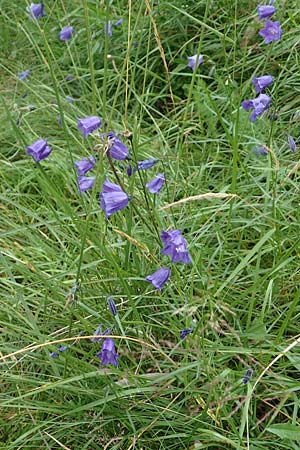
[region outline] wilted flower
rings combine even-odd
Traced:
[[[161,290],[163,286],[166,282],[169,279],[171,270],[170,268],[165,268],[165,267],[158,270],[151,275],[147,276],[146,279],[147,281],[152,283],[152,284],[156,289]]]
[[[112,297],[108,297],[107,300],[110,311],[112,314],[112,315],[116,316],[118,313],[117,314],[117,309],[113,298]]]
[[[257,10],[259,16],[259,20],[261,20],[270,17],[276,12],[276,8],[274,6],[268,5],[264,6],[260,5],[258,5]]]
[[[269,75],[264,75],[260,77],[254,77],[252,80],[255,90],[258,93],[260,93],[266,88],[273,82],[273,77]]]
[[[74,163],[75,166],[77,171],[78,176],[80,176],[84,175],[93,168],[96,162],[96,160],[95,158],[91,156],[92,157],[84,158],[81,160]]]
[[[252,369],[248,369],[245,376],[242,380],[243,384],[247,384],[250,380],[253,373],[253,370]]]
[[[186,242],[184,238],[179,230],[172,230],[167,232],[163,230],[161,234],[161,238],[164,245],[162,252],[164,255],[168,255],[172,257],[172,262],[179,262],[181,261],[186,264],[190,264],[191,262],[190,256],[187,250],[187,246]]]
[[[128,195],[124,192],[120,186],[110,182],[111,181],[107,180],[103,184],[102,191],[100,195],[100,205],[101,209],[105,211],[106,218],[108,218],[114,213],[122,209],[127,206],[129,199]]]
[[[115,345],[113,339],[109,338],[106,338],[103,343],[101,352],[99,352],[96,356],[101,359],[101,362],[103,366],[110,364],[111,364],[116,367],[118,366],[118,356],[115,349]]]
[[[97,116],[89,116],[91,117],[84,118],[82,119],[78,118],[78,129],[82,132],[83,136],[83,137],[87,137],[89,134],[101,126],[101,119]]]
[[[259,95],[256,99],[252,99],[243,101],[241,105],[244,110],[248,111],[253,108],[253,111],[250,117],[250,121],[253,122],[269,107],[271,100],[269,96],[265,94],[259,94]]]
[[[146,186],[148,189],[150,193],[159,193],[163,186],[165,182],[165,177],[163,173],[160,173],[152,180],[147,183]]]
[[[279,21],[275,21],[275,22],[267,20],[264,25],[264,28],[259,31],[259,35],[263,37],[264,38],[264,42],[267,44],[271,43],[271,42],[280,40],[280,39],[282,35],[282,30],[280,26],[280,22]]]
[[[199,67],[200,64],[202,64],[203,60],[203,55],[200,54],[199,56],[197,55],[193,55],[195,56],[188,57],[188,67],[194,70],[197,62],[197,67]],[[198,64],[197,61],[197,57],[198,59]]]
[[[288,143],[290,148],[293,153],[297,152],[296,151],[296,143],[292,136],[290,134],[288,137]]]
[[[192,333],[193,330],[188,328],[183,330],[180,333],[180,339],[183,340],[188,334]]]
[[[67,101],[72,104],[75,102],[74,98],[70,96],[66,96]]]
[[[44,6],[42,3],[40,4],[31,3],[31,5],[26,7],[26,10],[29,14],[30,19],[32,20],[37,19],[37,21],[40,17],[44,16],[44,10],[43,12]]]
[[[120,19],[114,23],[115,28],[116,27],[120,26],[123,22],[123,18]]]
[[[84,192],[92,188],[95,182],[95,177],[91,177],[79,176],[78,179],[78,186],[79,192],[83,193]]]
[[[26,70],[25,71],[18,74],[18,78],[22,81],[23,81],[29,76],[30,72],[30,70],[28,69]]]
[[[136,170],[147,170],[153,167],[159,160],[160,159],[155,158],[151,158],[147,160],[139,161],[137,162],[137,166]]]
[[[70,40],[71,37],[73,33],[74,29],[72,26],[65,26],[60,32],[59,36],[61,41],[66,41]]]
[[[26,148],[27,150],[27,155],[32,156],[36,163],[48,157],[52,150],[49,146],[48,146],[46,141],[42,139],[38,139],[38,140]]]
[[[111,157],[117,160],[123,160],[127,158],[129,154],[129,150],[125,144],[115,136],[111,138],[112,143],[110,147],[109,148],[109,152]]]
[[[104,28],[103,26],[104,32],[105,35],[106,33],[106,25],[108,30],[107,33],[109,37],[112,37],[112,22],[109,20],[107,24],[105,22],[104,24]]]

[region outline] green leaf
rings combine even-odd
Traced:
[[[300,426],[287,423],[283,424],[272,424],[274,425],[268,427],[266,430],[278,436],[283,439],[297,440],[300,439]]]

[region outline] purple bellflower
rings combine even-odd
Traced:
[[[48,157],[50,154],[52,150],[47,144],[47,142],[43,139],[38,139],[38,140],[29,146],[26,147],[27,151],[27,155],[32,156],[36,163]]]
[[[59,354],[57,352],[53,351],[54,352],[50,352],[49,355],[51,358],[59,358]]]
[[[82,119],[78,118],[78,128],[82,133],[84,138],[86,137],[92,132],[99,128],[101,124],[101,119],[97,116],[89,116],[91,117],[84,118]]]
[[[129,164],[126,170],[128,177],[131,177],[132,175],[132,168],[130,164]]]
[[[153,167],[159,160],[160,159],[154,158],[149,158],[151,159],[141,161],[137,161],[137,168],[134,170],[147,170]]]
[[[91,177],[79,176],[78,179],[78,186],[79,192],[83,193],[84,192],[92,188],[95,182],[95,177]]]
[[[264,38],[264,42],[267,44],[271,43],[271,42],[280,40],[280,39],[282,35],[282,30],[280,26],[280,22],[279,21],[275,21],[275,22],[267,20],[264,25],[264,28],[259,31],[259,35],[263,37]]]
[[[180,338],[181,340],[185,339],[185,338],[187,335],[192,333],[194,331],[191,329],[187,328],[183,330],[180,333]]]
[[[146,186],[148,189],[150,193],[155,193],[159,194],[165,182],[165,177],[163,173],[160,173],[152,180],[147,183]]]
[[[92,341],[90,342],[96,343],[101,341],[103,339],[101,338],[96,337],[100,335],[104,336],[110,334],[111,334],[112,330],[113,329],[109,328],[105,330],[102,333],[102,328],[100,324],[95,331],[93,335],[94,337],[90,339]]]
[[[67,346],[62,345],[58,347],[58,351],[61,352],[63,352],[67,350]]]
[[[116,137],[115,136],[111,138],[112,144],[109,148],[109,152],[111,157],[117,160],[123,160],[128,158],[129,154],[129,150],[125,144],[120,140]]]
[[[123,21],[123,18],[120,19],[114,23],[114,26],[117,27],[121,25],[122,25]]]
[[[68,74],[65,78],[66,81],[71,81],[73,79],[73,75],[72,74]]]
[[[288,142],[290,150],[294,153],[296,152],[296,143],[292,136],[290,134],[288,137]]]
[[[264,76],[257,77],[253,77],[252,82],[257,93],[260,93],[266,88],[273,82],[273,77],[269,75],[262,75]]]
[[[188,67],[192,69],[193,71],[195,68],[197,62],[197,69],[201,63],[202,65],[203,59],[203,55],[200,54],[199,56],[197,55],[193,55],[195,56],[188,57]],[[197,61],[197,56],[198,58],[198,64]]]
[[[103,366],[110,364],[111,364],[116,367],[118,366],[118,356],[115,349],[115,345],[113,339],[109,338],[105,338],[103,343],[102,345],[102,349],[96,356],[101,359],[101,362]]]
[[[112,37],[112,22],[109,20],[107,24],[105,22],[103,27],[104,33],[105,35],[106,33],[106,29],[108,30],[107,33],[110,38]]]
[[[245,376],[242,380],[243,385],[244,384],[247,384],[250,380],[253,374],[253,370],[251,369],[252,368],[248,369]]]
[[[70,40],[73,33],[74,29],[72,26],[64,26],[60,32],[59,37],[61,41],[68,41]]]
[[[165,268],[165,267],[158,270],[151,275],[147,276],[146,279],[147,281],[152,283],[152,284],[157,290],[161,290],[163,286],[166,282],[169,279],[171,270],[170,268]]]
[[[18,78],[22,81],[24,81],[30,74],[30,70],[29,69],[25,70],[25,71],[18,74]]]
[[[42,3],[40,4],[31,3],[31,5],[26,7],[26,10],[29,14],[30,19],[32,20],[36,19],[37,21],[40,17],[44,16],[44,10],[43,12],[44,6]]]
[[[91,156],[92,157],[84,158],[81,160],[74,163],[75,166],[77,171],[78,176],[82,176],[84,175],[93,168],[96,162],[96,160],[95,158]]]
[[[270,17],[276,12],[276,8],[274,6],[270,5],[262,6],[263,5],[258,5],[257,10],[259,16],[259,20],[261,20]]]
[[[269,96],[265,94],[259,94],[258,98],[243,101],[241,105],[244,110],[249,111],[250,109],[254,109],[250,117],[250,121],[252,122],[256,121],[257,117],[259,116],[269,107],[271,100]]]
[[[107,300],[110,312],[111,312],[113,316],[116,316],[118,314],[116,305],[115,304],[114,299],[112,297],[108,297]]]
[[[171,260],[176,263],[181,261],[186,264],[190,264],[191,262],[190,254],[187,250],[187,246],[186,242],[184,238],[179,230],[175,230],[167,231],[163,230],[161,234],[161,238],[164,245],[162,252],[165,255],[171,256]]]
[[[106,218],[108,218],[114,213],[124,208],[128,205],[129,198],[127,194],[124,192],[120,186],[110,182],[111,181],[107,180],[103,184],[102,191],[100,195],[100,205],[101,209],[105,211]]]
[[[261,156],[266,156],[269,152],[268,148],[266,146],[262,145],[258,146],[254,148],[253,149],[254,154],[258,157]]]

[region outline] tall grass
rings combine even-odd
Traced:
[[[0,6],[1,66],[1,187],[0,194],[1,296],[1,386],[0,447],[7,450],[26,449],[178,449],[298,449],[300,438],[298,383],[300,365],[297,350],[299,335],[299,148],[294,155],[288,147],[287,136],[298,137],[300,83],[297,50],[300,10],[297,0],[277,4],[276,20],[282,22],[283,38],[267,46],[260,37],[255,2],[231,0],[116,2],[84,0],[45,2],[45,18],[29,21],[26,2],[2,1]],[[109,164],[97,131],[84,139],[77,128],[77,118],[98,115],[102,120],[101,132],[115,130],[130,149],[131,164],[154,157],[160,162],[148,171],[138,171],[127,177],[127,162]],[[193,264],[172,264],[171,278],[159,292],[144,277],[171,263],[161,252],[161,230],[179,229],[186,239]],[[269,110],[252,125],[248,113],[240,108],[241,102],[254,96],[251,77],[270,73],[275,79],[267,91],[273,101]],[[131,198],[128,207],[106,219],[99,205],[99,193],[106,178],[122,185]],[[79,193],[74,162],[91,155],[97,158],[95,187],[86,193]],[[119,358],[119,367],[102,367],[98,355],[103,341],[90,341],[99,324],[114,340]],[[24,148],[40,138],[46,139],[53,150],[50,156],[36,165]],[[158,196],[150,194],[144,184],[163,171],[167,182]],[[187,68],[187,56],[203,53],[204,61],[195,72]],[[74,34],[68,43],[59,41],[59,31],[66,25],[74,26]],[[121,17],[125,19],[110,38],[102,29],[111,20],[113,24]],[[113,316],[107,306],[107,296],[114,297],[119,315]],[[256,157],[252,149],[263,144],[269,149],[267,156]],[[30,68],[28,80],[20,81],[17,74]],[[246,385],[242,380],[250,367],[254,374]],[[181,341],[180,331],[188,327],[193,331]],[[68,349],[58,353],[61,343]]]

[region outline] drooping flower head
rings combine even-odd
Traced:
[[[30,70],[28,69],[26,70],[25,71],[18,74],[18,78],[22,81],[23,81],[29,76],[30,72]]]
[[[84,175],[93,168],[96,162],[96,160],[95,158],[91,156],[92,157],[84,158],[80,161],[76,161],[74,164],[76,168],[78,176],[82,176]]]
[[[152,180],[147,183],[146,186],[148,189],[150,193],[155,193],[159,194],[159,193],[163,186],[165,182],[165,177],[163,173],[160,173]]]
[[[103,184],[102,191],[100,195],[100,205],[101,209],[105,211],[106,218],[108,218],[114,213],[124,208],[128,205],[129,197],[122,189],[119,185],[112,183],[107,179]]]
[[[78,191],[82,193],[92,188],[95,182],[95,177],[91,177],[79,176],[78,179]]]
[[[192,333],[193,331],[192,329],[188,328],[185,329],[180,332],[180,338],[181,340],[185,339],[185,338],[187,335]]]
[[[153,167],[159,160],[160,159],[154,158],[149,158],[151,159],[141,161],[137,161],[137,166],[136,170],[147,170]]]
[[[29,146],[26,147],[27,151],[27,155],[32,156],[36,163],[48,157],[52,150],[47,144],[47,142],[43,139],[38,139],[38,140]]]
[[[254,146],[253,151],[254,153],[257,157],[262,156],[266,156],[269,152],[268,148],[267,147],[263,145],[260,145],[255,147]]]
[[[26,10],[29,14],[30,19],[32,20],[36,19],[37,21],[40,17],[44,16],[44,6],[42,3],[40,4],[31,3],[31,5],[26,7]]]
[[[290,134],[288,137],[288,142],[290,150],[294,153],[296,152],[296,143],[292,136]]]
[[[97,116],[89,116],[91,117],[84,118],[82,119],[78,118],[78,129],[82,132],[83,136],[83,137],[87,137],[89,134],[101,126],[101,119]]]
[[[271,100],[269,96],[265,94],[259,94],[258,98],[243,101],[241,105],[244,110],[248,111],[252,109],[253,109],[253,111],[250,117],[250,121],[253,122],[269,107]]]
[[[264,42],[267,44],[271,43],[271,42],[280,40],[280,39],[282,35],[282,30],[280,26],[280,22],[279,21],[275,21],[275,22],[267,20],[264,25],[264,28],[259,31],[259,35],[263,37],[264,38]]]
[[[253,77],[252,82],[257,93],[260,93],[266,88],[273,82],[273,77],[269,75],[264,75],[260,77]]]
[[[102,349],[96,356],[101,359],[101,362],[103,366],[110,364],[111,364],[116,367],[118,366],[118,356],[115,349],[115,345],[113,339],[109,338],[105,338],[103,343],[102,345]]]
[[[106,34],[106,30],[107,28],[107,33],[110,38],[112,37],[112,22],[109,20],[107,24],[105,22],[103,27],[104,33],[105,34]]]
[[[188,67],[192,69],[193,71],[195,68],[197,62],[197,69],[201,63],[202,65],[203,59],[203,55],[200,54],[199,57],[197,54],[190,57],[188,57]],[[198,58],[198,64],[197,61],[197,56]]]
[[[184,238],[179,230],[175,230],[167,231],[163,230],[161,234],[161,238],[164,245],[162,252],[165,255],[171,256],[171,260],[176,263],[181,261],[186,264],[190,264],[191,262],[190,254],[187,250],[187,246],[186,242]]]
[[[114,299],[112,297],[108,297],[107,300],[109,308],[110,311],[113,316],[115,316],[119,313],[117,313],[117,308],[115,304]]]
[[[108,150],[111,157],[116,160],[124,160],[128,158],[129,154],[129,150],[127,146],[119,139],[116,136],[113,132],[109,132],[107,135],[108,143]]]
[[[73,33],[74,29],[72,26],[64,26],[60,32],[59,36],[61,41],[69,41]]]
[[[262,6],[264,5],[258,5],[257,10],[259,16],[259,20],[261,20],[270,17],[276,12],[276,8],[274,6],[270,5]]]
[[[161,290],[163,286],[169,278],[170,277],[171,269],[169,268],[165,268],[165,267],[158,270],[151,275],[147,276],[146,279],[147,281],[152,283],[152,284],[156,289]]]

